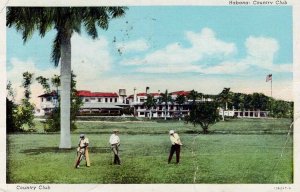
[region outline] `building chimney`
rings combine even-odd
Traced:
[[[150,94],[149,93],[149,87],[147,85],[146,90],[146,95]]]
[[[134,88],[134,95],[133,102],[136,102],[137,101],[137,97],[136,88]]]

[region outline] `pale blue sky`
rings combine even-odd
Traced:
[[[232,91],[249,93],[254,92],[262,92],[268,95],[270,91],[269,84],[265,82],[266,74],[273,73],[273,97],[291,100],[292,82],[292,8],[288,6],[276,7],[263,6],[259,7],[191,6],[139,6],[137,7],[129,7],[125,17],[111,21],[108,31],[99,30],[99,39],[95,41],[90,40],[83,31],[80,37],[75,34],[72,40],[73,69],[78,76],[78,88],[94,91],[118,91],[118,88],[127,88],[129,95],[135,86],[141,92],[147,85],[154,92],[167,89],[171,91],[196,89],[201,92],[215,94],[220,92],[223,87],[231,87]],[[12,29],[7,29],[7,65],[8,79],[14,82],[21,71],[26,69],[18,67],[25,63],[37,75],[53,74],[53,65],[50,61],[51,46],[56,31],[51,31],[42,40],[37,33],[24,45],[21,34]]]

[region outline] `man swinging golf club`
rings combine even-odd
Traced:
[[[84,134],[80,134],[80,137],[77,150],[77,156],[75,166],[75,168],[79,168],[79,165],[82,159],[85,158],[86,162],[86,166],[89,167],[90,165],[89,155],[88,150],[89,141],[88,138],[86,138]]]
[[[170,163],[172,159],[172,157],[175,151],[176,153],[176,163],[179,164],[180,156],[180,150],[182,143],[179,136],[174,130],[170,130],[169,132],[170,138],[170,140],[172,144],[170,151],[169,157],[168,159],[168,163]]]

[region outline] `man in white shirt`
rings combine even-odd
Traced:
[[[174,130],[170,130],[169,132],[171,144],[172,144],[168,160],[168,163],[170,163],[172,159],[174,152],[176,152],[176,162],[178,165],[180,158],[180,148],[182,144],[182,143],[179,136]]]
[[[87,137],[86,138],[84,134],[80,134],[80,137],[77,150],[77,155],[76,168],[80,168],[79,167],[80,162],[83,158],[84,157],[86,161],[86,166],[89,167],[90,165],[89,155],[88,150],[89,141]]]
[[[119,131],[115,129],[114,131],[113,129],[113,133],[110,137],[109,142],[111,146],[112,150],[114,154],[114,164],[120,165],[121,164],[119,156],[119,152],[120,140],[119,136],[117,135]]]

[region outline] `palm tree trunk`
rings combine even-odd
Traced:
[[[165,115],[164,120],[168,119],[167,118],[167,106],[165,106]]]
[[[179,121],[181,121],[182,111],[181,113],[182,108],[181,110],[181,104],[179,107]]]
[[[223,108],[222,115],[222,121],[225,121],[225,117],[224,110]]]
[[[60,143],[59,148],[71,148],[71,144],[70,125],[70,113],[71,103],[70,99],[71,83],[71,35],[66,35],[66,37],[62,39],[61,46],[61,99],[61,106],[60,119],[61,125],[60,123],[61,128],[60,137]]]

